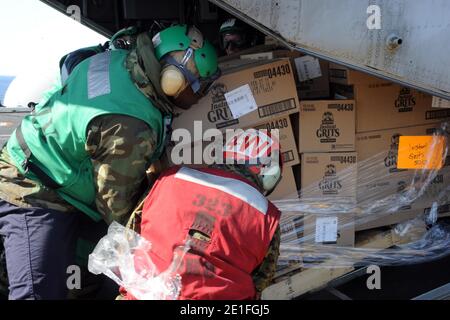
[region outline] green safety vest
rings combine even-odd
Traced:
[[[96,209],[95,200],[96,195],[91,158],[85,150],[87,128],[92,119],[102,115],[113,114],[126,115],[143,120],[155,131],[159,138],[157,150],[153,156],[153,161],[159,157],[164,146],[165,134],[165,125],[162,114],[136,86],[132,80],[126,68],[127,50],[115,50],[100,53],[81,62],[73,71],[63,86],[58,88],[38,105],[33,113],[25,118],[7,143],[7,149],[20,172],[31,179],[36,180],[53,189],[66,201],[88,215],[97,222],[102,218]]]

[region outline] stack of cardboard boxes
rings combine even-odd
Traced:
[[[450,118],[450,109],[432,107],[432,97],[410,89],[355,71],[294,52],[283,50],[262,52],[249,52],[244,55],[222,61],[223,76],[215,82],[208,95],[188,111],[176,110],[178,115],[174,120],[173,129],[183,129],[191,135],[191,140],[180,143],[168,153],[180,153],[180,146],[184,146],[181,159],[186,162],[211,164],[216,156],[211,147],[217,133],[236,128],[279,129],[284,167],[283,178],[269,200],[297,200],[300,205],[295,213],[282,212],[282,241],[289,242],[346,246],[354,246],[355,231],[369,229],[397,223],[415,217],[421,212],[428,210],[439,196],[439,212],[450,212],[450,196],[444,192],[450,181],[450,170],[442,168],[419,199],[407,205],[399,205],[394,211],[391,203],[384,201],[391,196],[408,190],[417,181],[412,170],[397,170],[398,136],[431,135],[438,129],[442,120]],[[341,212],[325,210],[328,204],[332,206],[337,202],[346,203]],[[313,210],[318,203],[321,210]],[[234,98],[230,103],[230,92]],[[173,154],[167,157],[173,160]]]
[[[197,162],[211,158],[210,164],[214,159],[214,152],[208,152],[210,140],[214,140],[215,132],[208,129],[216,129],[225,134],[227,129],[242,129],[253,128],[273,130],[278,129],[284,164],[284,172],[283,179],[270,198],[273,200],[297,197],[297,188],[292,167],[299,164],[299,157],[291,121],[290,115],[298,113],[299,103],[293,69],[289,59],[278,59],[251,61],[227,61],[227,66],[223,73],[222,77],[215,82],[208,95],[202,99],[188,111],[177,110],[178,115],[174,120],[173,129],[184,129],[190,132],[193,143],[189,157]],[[240,95],[237,100],[242,99],[253,98],[256,104],[253,109],[246,104],[236,106],[241,111],[239,115],[234,114],[227,101],[225,94],[234,91]],[[198,159],[194,159],[194,154],[197,154]],[[193,126],[197,122],[197,128]]]
[[[315,203],[322,203],[331,207],[337,202],[349,203],[348,208],[352,208],[356,198],[357,163],[358,159],[355,149],[355,110],[356,106],[354,100],[305,100],[300,102],[299,129],[299,151],[301,155],[301,192],[300,197],[306,208],[313,208]],[[352,209],[347,211],[322,214],[312,212],[305,214],[305,231],[313,226],[315,230],[314,242],[328,245],[349,246],[354,246],[354,213]]]
[[[326,210],[314,210],[314,204],[346,199],[354,202],[355,196],[356,166],[357,158],[355,152],[355,106],[354,101],[331,101],[328,70],[328,63],[322,60],[303,55],[297,52],[279,51],[273,55],[289,57],[294,68],[300,102],[299,114],[290,116],[296,135],[296,140],[301,160],[301,165],[293,167],[300,198],[300,206],[295,213],[283,212],[281,225],[283,242],[345,246],[354,246],[354,212],[326,212]]]
[[[269,196],[270,200],[298,199],[298,191],[301,186],[300,154],[297,147],[299,140],[298,130],[300,105],[299,96],[306,99],[327,99],[330,93],[327,63],[298,53],[285,50],[265,52],[247,53],[238,59],[224,59],[221,64],[223,76],[215,82],[208,95],[188,111],[176,110],[179,114],[174,120],[173,129],[186,129],[191,135],[193,143],[188,140],[189,149],[188,154],[183,156],[183,160],[192,161],[214,161],[214,152],[209,152],[210,140],[214,140],[214,133],[206,134],[208,129],[216,129],[222,131],[239,128],[279,129],[283,161],[283,178],[273,193]],[[353,196],[354,189],[345,184],[338,186],[340,182],[336,180],[340,172],[350,165],[354,165],[356,161],[354,150],[354,129],[352,135],[347,134],[345,129],[337,134],[345,136],[332,148],[330,143],[323,149],[308,150],[304,153],[316,152],[318,163],[308,160],[308,164],[315,167],[311,174],[321,172],[317,177],[312,176],[308,179],[317,180],[324,192],[330,194],[335,190],[339,196]],[[305,232],[313,234],[309,238],[302,232],[296,236],[296,240],[311,238],[313,243],[317,240],[321,242],[336,243],[341,242],[329,238],[328,224],[335,219],[322,219],[316,228],[315,214],[302,216],[298,211],[295,215],[296,220],[306,218]],[[225,94],[238,90],[246,86],[250,88],[251,94],[256,103],[255,108],[248,108],[236,116],[236,110],[228,104]],[[331,107],[331,113],[340,112],[336,117],[339,126],[341,114],[347,114],[345,121],[354,115],[354,103]],[[321,112],[318,129],[324,120],[322,130],[324,137],[331,131],[327,129],[328,123]],[[324,226],[326,227],[317,239],[314,234]],[[351,151],[345,154],[335,153],[326,154],[330,151]],[[168,151],[179,153],[181,143],[173,149]],[[202,129],[193,127],[196,121],[201,124]],[[337,230],[330,238],[339,238]],[[243,89],[242,96],[250,94]],[[354,117],[350,124],[354,127]],[[346,244],[354,242],[345,240]],[[321,189],[318,186],[317,196]],[[332,165],[337,172],[332,171]],[[353,231],[350,236],[353,240]],[[304,148],[309,148],[305,143]],[[287,213],[283,216],[290,217]]]
[[[334,64],[330,64],[330,82],[337,97],[354,99],[357,105],[356,116],[356,150],[359,162],[358,167],[357,196],[358,206],[361,210],[355,230],[364,230],[398,223],[419,216],[420,212],[428,211],[437,198],[441,213],[448,208],[445,189],[450,185],[450,171],[445,166],[434,178],[435,173],[425,171],[419,174],[413,170],[403,170],[397,168],[397,159],[399,151],[399,136],[416,136],[433,135],[441,126],[441,122],[450,117],[450,109],[437,109],[432,107],[432,97],[428,95],[400,85]],[[420,181],[428,177],[433,177],[433,182],[424,188],[424,194],[411,203],[409,200],[402,201],[401,193],[420,194]]]

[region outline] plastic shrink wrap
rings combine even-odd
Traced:
[[[358,162],[337,173],[331,168],[321,180],[302,187],[298,193],[273,202],[282,212],[281,225],[282,235],[278,271],[295,264],[305,268],[318,267],[340,267],[362,265],[401,265],[419,263],[442,257],[450,253],[450,227],[443,218],[450,215],[450,162],[448,157],[449,135],[449,123],[443,123],[429,136],[397,136],[390,149]]]

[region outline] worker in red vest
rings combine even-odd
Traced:
[[[173,167],[161,175],[145,200],[142,214],[141,235],[152,244],[152,249],[148,254],[159,271],[166,270],[170,267],[175,250],[189,241],[189,250],[186,254],[177,273],[181,276],[181,288],[178,299],[197,299],[232,300],[256,299],[269,283],[274,273],[279,251],[279,226],[280,212],[266,197],[276,186],[281,178],[280,150],[277,140],[262,131],[251,129],[234,135],[224,146],[224,165],[216,165],[206,168],[196,169],[185,167]],[[134,299],[130,293],[125,293],[125,299]]]

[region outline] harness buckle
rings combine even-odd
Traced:
[[[22,169],[23,169],[25,174],[27,174],[29,171],[29,160],[27,157],[21,164]]]

